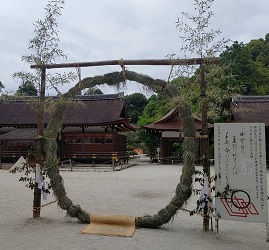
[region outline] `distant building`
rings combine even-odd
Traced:
[[[130,124],[126,110],[126,101],[122,92],[118,94],[83,96],[76,96],[73,101],[68,106],[64,114],[62,125],[62,129],[58,137],[59,150],[58,155],[60,159],[80,159],[100,161],[108,161],[116,157],[124,160],[128,160],[128,154],[126,150],[126,136],[121,133],[128,131],[135,131],[136,128]],[[13,159],[15,160],[21,156],[27,156],[27,152],[31,146],[36,145],[37,135],[37,103],[33,102],[28,102],[22,99],[12,101],[5,103],[0,100],[0,164],[3,159]],[[51,116],[51,112],[45,112],[44,117],[44,127],[46,128]]]
[[[264,123],[265,125],[266,147],[266,153],[267,157],[266,157],[268,160],[269,152],[269,96],[240,96],[233,99],[230,105],[230,117],[229,121],[232,123]]]
[[[159,120],[151,124],[144,126],[144,129],[148,132],[153,133],[160,137],[160,152],[159,159],[161,163],[167,163],[171,162],[182,161],[182,155],[175,155],[173,151],[173,144],[176,142],[183,142],[184,138],[184,134],[182,130],[183,129],[181,120],[180,115],[177,108],[174,108]],[[194,118],[194,127],[196,131],[196,135],[199,136],[202,128],[202,122],[199,118]],[[213,124],[208,123],[208,127],[210,131],[213,127]],[[197,155],[197,160],[201,159],[199,151]],[[200,144],[199,147],[200,149]]]

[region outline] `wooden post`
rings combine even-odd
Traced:
[[[202,133],[201,144],[201,152],[203,160],[203,171],[210,179],[210,167],[208,164],[209,147],[208,132],[207,108],[206,93],[205,69],[204,68],[204,64],[200,64],[200,90],[201,102],[202,128],[201,135]],[[204,209],[203,220],[203,229],[206,231],[210,230],[209,229],[209,222],[208,209],[207,204]]]
[[[112,159],[112,166],[114,172],[115,170],[115,161],[113,157]]]
[[[215,220],[215,225],[216,237],[218,240],[219,228],[219,220],[217,217]]]
[[[73,172],[73,163],[71,158],[70,160],[71,172]]]
[[[33,209],[33,217],[35,218],[40,217],[40,213],[41,201],[41,191],[38,187],[38,183],[35,182],[34,194]]]
[[[0,144],[0,169],[2,169],[2,158],[3,146],[3,142],[1,139]]]
[[[266,242],[269,242],[269,222],[267,222],[266,225]]]
[[[37,136],[37,151],[39,155],[38,156],[38,162],[36,163],[40,163],[41,168],[43,167],[44,159],[44,155],[42,143],[43,139],[44,129],[44,111],[45,91],[46,70],[46,68],[42,67],[41,70],[41,75],[40,92],[40,96],[39,100],[38,107]],[[38,187],[38,183],[35,183],[34,193],[33,210],[33,217],[36,218],[36,217],[40,217],[41,197],[41,191]]]

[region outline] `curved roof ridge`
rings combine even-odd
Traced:
[[[165,115],[161,118],[155,122],[153,123],[160,123],[164,122],[168,120],[177,114],[178,111],[177,108],[174,108],[171,110]]]

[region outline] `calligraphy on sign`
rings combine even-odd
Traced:
[[[268,219],[267,188],[266,165],[265,140],[265,128],[263,123],[238,123],[234,124],[220,123],[214,123],[214,141],[215,173],[218,177],[216,181],[216,193],[222,193],[228,185],[233,192],[227,197],[216,197],[216,209],[222,219],[247,221],[258,222],[262,222],[266,223]]]

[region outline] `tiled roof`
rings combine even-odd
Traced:
[[[231,117],[230,122],[237,123],[265,123],[265,126],[269,126],[269,96],[242,96],[240,97],[234,98],[230,105],[231,113]]]
[[[109,95],[81,96],[80,100],[79,102],[70,103],[65,111],[62,124],[65,126],[103,126],[116,125],[118,126],[123,124],[126,130],[134,130],[134,128],[129,124],[126,112],[126,104],[125,100],[121,94]],[[6,103],[0,101],[0,127],[8,126],[21,127],[36,127],[37,121],[37,104],[30,104],[22,100],[15,101],[11,101]],[[44,116],[44,123],[48,124],[51,115],[46,112]]]
[[[147,130],[166,131],[178,131],[182,130],[182,123],[178,112],[176,108],[174,109],[173,109],[164,116],[159,120],[151,124],[150,124],[143,127]],[[201,130],[202,128],[202,122],[200,119],[196,118],[194,118],[194,126],[196,130]],[[208,123],[208,128],[212,128],[213,126],[212,124]]]
[[[37,137],[37,130],[34,128],[25,128],[23,129],[15,129],[4,134],[0,135],[0,140],[35,140]]]
[[[63,121],[63,125],[68,126],[68,125],[72,126],[77,125],[90,125],[88,124],[94,125],[109,124],[120,121],[124,121],[126,117],[122,113],[125,107],[125,101],[118,99],[105,99],[103,100],[83,100],[77,104],[73,104],[68,106],[65,113]]]

